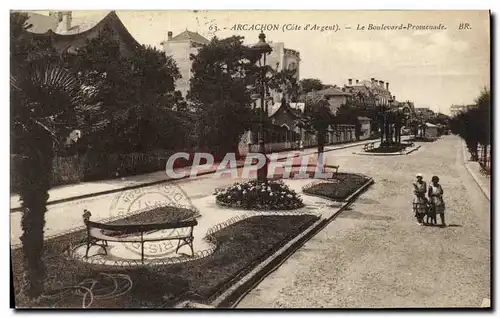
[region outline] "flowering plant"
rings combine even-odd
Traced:
[[[300,208],[304,206],[299,194],[295,191],[287,186],[282,180],[262,182],[255,180],[241,183],[236,183],[230,186],[215,191],[216,201],[219,205],[223,206],[246,209],[271,210],[290,210]]]

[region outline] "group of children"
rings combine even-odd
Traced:
[[[417,181],[413,183],[415,196],[413,202],[414,213],[419,225],[424,225],[424,218],[427,217],[425,224],[437,224],[437,219],[436,217],[439,213],[442,226],[446,226],[444,214],[445,204],[443,198],[444,191],[439,183],[439,176],[432,176],[431,183],[427,189],[427,183],[423,181],[423,177],[420,173],[416,175]]]

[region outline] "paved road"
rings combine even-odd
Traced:
[[[489,202],[464,167],[464,162],[459,139],[454,136],[446,136],[434,143],[424,143],[421,149],[408,156],[382,157],[353,156],[351,151],[333,152],[329,154],[345,170],[357,171],[374,177],[376,183],[352,205],[350,210],[344,212],[285,262],[280,268],[265,279],[239,303],[238,307],[329,308],[449,307],[479,307],[490,295],[490,209]],[[449,228],[421,227],[416,224],[411,211],[412,189],[411,184],[417,171],[422,173],[427,181],[433,175],[439,175],[444,189],[447,206],[446,217]]]

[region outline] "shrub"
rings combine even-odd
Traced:
[[[284,184],[282,180],[274,181],[269,181],[265,183],[255,180],[242,183],[236,183],[226,188],[216,190],[216,201],[219,205],[229,207],[246,209],[267,210],[290,210],[300,208],[304,206],[299,194]]]

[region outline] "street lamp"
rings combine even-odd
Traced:
[[[253,46],[253,49],[260,54],[259,60],[258,60],[261,73],[261,90],[260,94],[261,102],[260,118],[259,133],[259,153],[265,156],[264,125],[263,127],[264,121],[265,106],[266,82],[266,57],[272,50],[271,46],[267,43],[265,39],[266,37],[264,33],[260,33],[259,38],[259,42]],[[266,164],[258,170],[257,175],[257,179],[260,181],[266,181],[268,172],[267,161]]]

